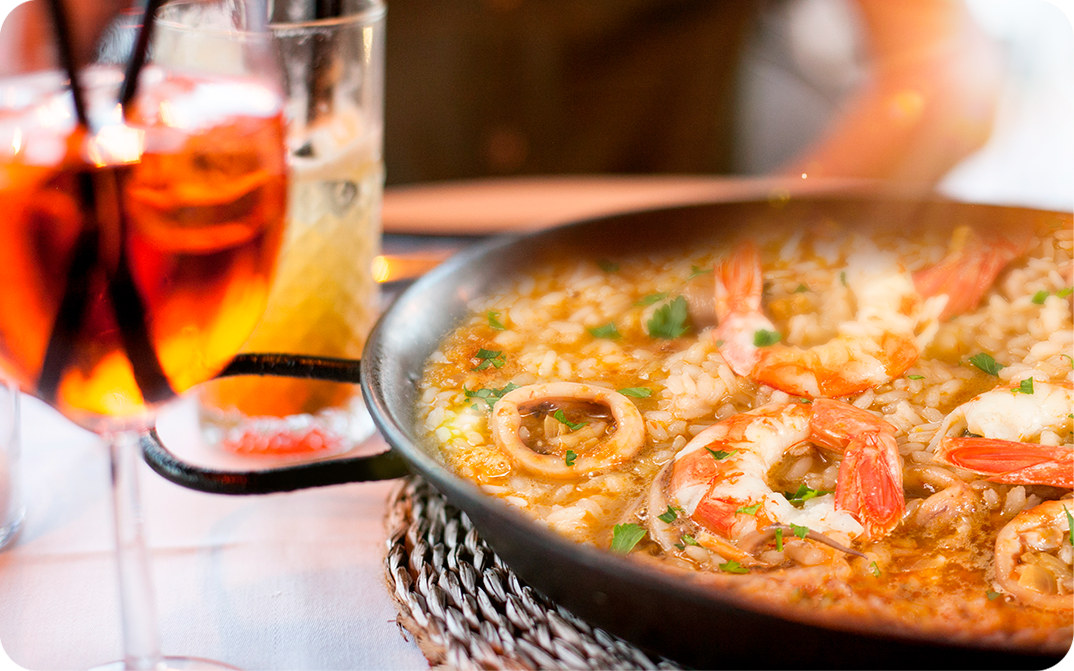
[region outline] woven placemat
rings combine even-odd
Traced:
[[[431,485],[417,475],[404,479],[389,499],[386,577],[399,611],[401,624],[413,635],[431,665],[464,669],[680,669],[667,659],[654,659],[627,642],[591,626],[524,584],[479,536],[466,515],[446,501]]]

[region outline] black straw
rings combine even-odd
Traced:
[[[73,97],[76,116],[79,124],[85,128],[89,128],[88,118],[84,99],[77,70],[67,17],[63,4],[63,0],[48,0],[48,5],[58,46],[61,64],[68,76]]]
[[[147,2],[137,36],[135,46],[127,65],[119,97],[119,101],[124,110],[133,99],[137,91],[139,75],[145,64],[150,40],[157,11],[164,0],[147,0]]]

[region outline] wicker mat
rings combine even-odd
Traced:
[[[400,622],[415,638],[431,665],[460,669],[674,669],[681,668],[666,659],[654,659],[627,642],[591,626],[522,583],[480,537],[465,514],[450,504],[427,482],[416,476],[404,479],[389,501],[386,567],[388,583],[400,612]]]

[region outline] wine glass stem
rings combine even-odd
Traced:
[[[138,431],[128,430],[105,435],[110,447],[113,500],[116,540],[116,551],[125,665],[127,669],[153,669],[161,660],[155,605],[148,550],[145,542],[138,474],[140,457]]]

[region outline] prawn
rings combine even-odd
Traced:
[[[1071,411],[1074,406],[1074,389],[1070,383],[1044,383],[1030,381],[1030,385],[1021,383],[1010,386],[1003,386],[981,394],[961,405],[946,416],[929,445],[937,461],[986,476],[989,481],[1008,484],[1037,484],[1068,488],[1074,487],[1074,445],[1070,444],[1072,429]]]
[[[652,534],[662,545],[674,543],[655,510],[666,505],[682,511],[686,517],[711,535],[714,549],[725,556],[750,560],[751,537],[771,529],[773,525],[794,524],[818,533],[835,532],[854,537],[878,538],[890,532],[899,522],[904,508],[902,473],[893,426],[866,411],[840,401],[819,398],[811,403],[770,404],[730,417],[702,431],[684,447],[656,480],[650,498]],[[796,508],[768,485],[768,473],[786,454],[799,452],[810,443],[842,456],[835,494],[825,493]]]
[[[1074,546],[1071,529],[1071,515],[1074,511],[1074,500],[1068,499],[1045,501],[1033,508],[1019,513],[998,533],[995,548],[995,580],[1003,591],[1028,604],[1052,610],[1071,610],[1074,606]]]
[[[766,346],[756,338],[762,330],[776,331],[770,320],[763,314],[760,253],[752,241],[742,242],[714,267],[717,327],[712,333],[725,360],[736,374],[792,394],[814,398],[845,396],[863,391],[900,376],[913,365],[938,328],[939,320],[975,306],[1003,267],[1024,250],[1028,243],[1016,243],[1000,236],[994,248],[967,229],[952,237],[972,241],[953,246],[938,265],[912,277],[895,257],[864,243],[850,256],[845,274],[847,286],[852,288],[858,309],[854,320],[839,325],[836,336],[825,343],[805,349],[778,343]],[[962,264],[973,270],[964,275],[946,271]]]

